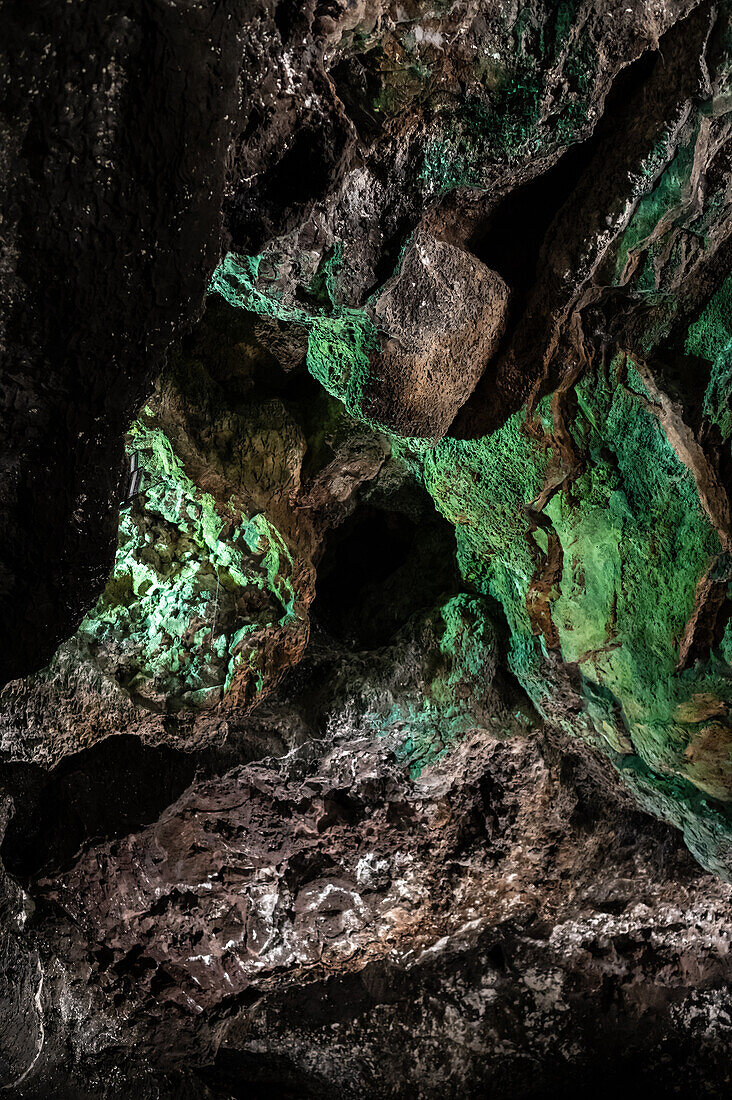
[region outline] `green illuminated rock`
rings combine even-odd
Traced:
[[[137,732],[150,741],[169,741],[190,747],[224,736],[228,715],[244,713],[273,688],[286,668],[302,654],[308,637],[313,570],[307,538],[297,539],[289,511],[277,502],[297,485],[305,447],[301,432],[280,403],[269,401],[263,421],[252,406],[237,415],[216,407],[216,389],[209,375],[193,373],[188,361],[183,393],[177,386],[174,373],[129,431],[127,448],[141,470],[140,492],[121,509],[116,563],[105,590],[72,639],[59,650],[47,670],[5,688],[1,723],[3,749],[13,758],[56,759],[72,746],[87,745],[112,732]],[[251,466],[242,466],[242,453],[249,452]]]
[[[234,1095],[386,1097],[723,1096],[730,1092],[732,835],[732,0],[349,0],[26,4],[10,0],[0,18],[10,50],[0,170],[9,200],[0,220],[1,359],[0,500],[5,643],[0,701],[0,1088],[24,1096],[222,1100]]]
[[[727,805],[732,799],[732,726],[728,724],[732,699],[727,661],[730,628],[704,641],[696,624],[706,584],[725,590],[730,576],[724,534],[717,529],[695,457],[657,403],[655,381],[650,390],[632,363],[621,356],[576,384],[571,422],[556,425],[556,411],[545,398],[533,416],[518,412],[493,434],[477,440],[444,439],[436,445],[393,435],[394,454],[414,472],[456,531],[458,561],[465,581],[500,604],[510,631],[508,662],[542,715],[600,746],[615,760],[644,803],[682,827],[694,851],[707,865],[726,868]],[[403,751],[412,759],[426,762],[476,719],[477,693],[473,692],[473,712],[459,713],[446,681],[419,688],[419,698],[383,704],[370,712],[379,731],[403,728]],[[689,330],[687,348],[714,361],[704,405],[723,430],[727,430],[729,334],[725,287]],[[343,360],[341,346],[321,344],[319,355],[331,355],[320,376],[334,378]],[[460,665],[463,643],[446,628],[442,644]],[[568,476],[562,453],[569,446],[582,458]],[[678,195],[662,175],[656,187],[662,195]],[[452,734],[435,733],[435,711]],[[352,414],[359,410],[341,393]],[[249,298],[256,312],[265,307]],[[357,340],[350,354],[360,354]]]
[[[138,455],[144,483],[141,495],[121,517],[119,546],[113,577],[98,605],[79,629],[105,671],[110,670],[132,697],[161,708],[213,706],[231,691],[248,703],[265,686],[265,646],[261,635],[269,630],[303,632],[307,611],[293,585],[296,565],[284,539],[263,513],[246,517],[232,501],[223,507],[192,481],[151,412],[131,427],[129,450]]]

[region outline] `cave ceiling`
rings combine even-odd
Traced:
[[[242,1097],[437,1097],[724,1096],[731,1090],[732,1012],[732,3],[701,0],[69,0],[68,4],[0,2],[0,476],[0,1086],[8,1096],[220,1100]]]

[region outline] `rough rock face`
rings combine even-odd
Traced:
[[[732,194],[732,12],[727,2],[327,0],[112,0],[36,6],[8,0],[0,11],[3,46],[2,377],[0,715],[0,1088],[17,1097],[459,1096],[724,1095],[729,1091],[732,839]]]
[[[470,395],[496,349],[505,327],[509,293],[504,280],[467,253],[420,231],[413,236],[402,258],[399,271],[380,291],[373,306],[373,319],[381,334],[379,344],[370,357],[370,368],[363,382],[363,407],[369,417],[400,435],[438,439],[446,433],[454,417]]]
[[[47,1032],[25,1095],[47,1095],[64,1076],[70,1042],[77,1063],[69,1092],[96,1080],[122,1045],[129,1051],[117,1090],[113,1076],[104,1091],[119,1096],[150,1059],[177,1082],[151,1095],[181,1095],[180,1068],[200,1067],[200,1081],[191,1095],[236,1095],[243,1086],[316,1096],[334,1085],[350,1096],[400,1094],[405,1078],[413,1095],[474,1095],[497,1088],[522,1097],[564,1088],[572,1095],[600,1080],[606,1064],[619,1077],[635,1075],[665,1089],[728,1082],[730,888],[696,869],[671,832],[648,823],[616,789],[612,774],[557,736],[509,728],[503,733],[477,732],[414,784],[388,751],[370,738],[331,741],[320,760],[309,750],[283,764],[254,764],[191,786],[151,827],[111,843],[93,845],[64,873],[31,885],[38,907],[30,922],[40,953],[22,960],[31,992],[46,974],[35,1008],[16,1015],[10,1048],[17,1077],[36,1055],[39,1028]]]
[[[1,679],[42,666],[74,628],[103,585],[112,561],[122,469],[122,438],[161,365],[163,353],[180,327],[197,314],[219,249],[221,205],[237,88],[243,21],[255,5],[234,1],[223,5],[103,0],[102,4],[29,5],[11,0],[3,5],[2,132],[4,206],[0,284],[3,321],[0,348],[3,357],[2,508],[3,542],[0,581],[5,614],[0,661]]]

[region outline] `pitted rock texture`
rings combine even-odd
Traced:
[[[108,0],[39,6],[8,0],[1,9],[3,174],[0,498],[0,764],[0,1088],[20,1098],[445,1097],[724,1096],[730,1091],[730,884],[732,880],[732,279],[732,12],[728,1],[482,0]]]
[[[505,328],[510,292],[502,278],[463,250],[436,240],[421,230],[410,241],[395,277],[382,288],[373,306],[374,320],[382,334],[380,346],[371,359],[373,376],[364,381],[363,407],[368,417],[401,435],[436,439],[443,436],[479,380],[496,349]]]
[[[696,868],[672,832],[641,817],[615,785],[610,768],[558,737],[535,730],[503,736],[477,730],[447,759],[413,784],[386,746],[342,734],[315,753],[312,746],[281,764],[258,763],[194,785],[152,825],[126,838],[88,847],[67,871],[28,886],[38,905],[29,927],[47,977],[40,1003],[49,1035],[22,1095],[98,1079],[103,1066],[125,1048],[125,1073],[134,1077],[151,1059],[161,1073],[192,1075],[200,1095],[235,1096],[242,1086],[315,1096],[334,1086],[347,1096],[478,1095],[497,1088],[517,1097],[535,1096],[537,1085],[576,1096],[610,1065],[622,1081],[643,1065],[640,1078],[672,1090],[728,1081],[730,888]],[[38,1034],[35,1015],[17,1029],[18,1048]],[[71,1058],[58,1047],[62,1038],[75,1052]],[[116,1095],[112,1079],[99,1095]],[[59,998],[66,1005],[59,1029]]]

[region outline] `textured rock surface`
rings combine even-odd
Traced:
[[[28,1014],[13,1038],[18,1068],[34,1053],[40,1018],[48,1033],[26,1095],[45,1095],[74,1050],[76,1083],[96,1081],[122,1045],[129,1050],[124,1073],[135,1078],[150,1057],[162,1072],[202,1067],[195,1095],[205,1095],[203,1081],[219,1095],[237,1095],[242,1086],[317,1096],[334,1084],[348,1096],[400,1094],[405,1076],[414,1095],[461,1095],[499,1088],[519,1097],[566,1088],[571,1096],[600,1081],[605,1065],[622,1079],[635,1074],[668,1090],[728,1081],[730,888],[696,869],[671,832],[642,818],[616,789],[611,772],[554,735],[513,730],[506,734],[474,733],[442,763],[413,784],[388,751],[368,738],[336,740],[282,764],[251,765],[194,785],[150,827],[121,840],[92,846],[64,873],[32,884],[38,906],[28,927],[40,953],[25,962],[30,988],[39,973],[47,974],[37,1012]]]
[[[732,20],[729,4],[707,2],[287,0],[112,0],[36,6],[8,0],[0,11],[3,62],[2,375],[0,713],[0,1087],[18,1097],[460,1096],[723,1095],[730,1091],[732,811],[732,370]],[[128,463],[142,478],[129,494]]]
[[[373,306],[373,319],[381,334],[378,348],[372,353],[369,372],[363,382],[363,406],[368,417],[401,435],[437,439],[445,434],[454,418],[475,387],[497,347],[505,327],[509,293],[504,280],[467,253],[420,231],[412,238],[403,255],[398,272],[380,291]]]
[[[103,1],[99,4],[32,5],[11,0],[3,5],[2,129],[4,207],[0,290],[3,316],[2,549],[0,583],[5,611],[0,663],[1,679],[42,666],[74,628],[103,585],[113,557],[121,476],[123,437],[162,362],[163,353],[182,324],[197,315],[219,248],[221,206],[241,52],[242,21],[250,4],[233,2],[223,5]]]

